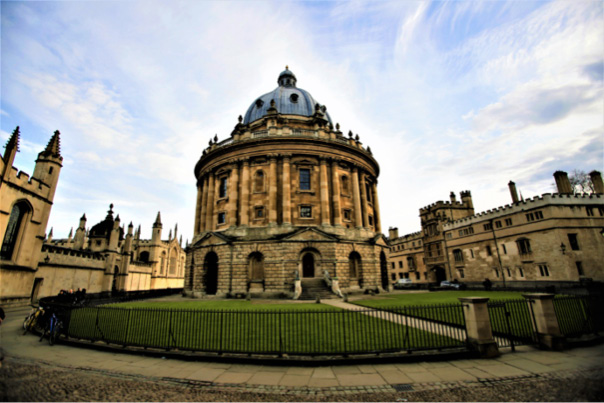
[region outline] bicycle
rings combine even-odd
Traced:
[[[39,341],[42,341],[48,330],[49,337],[48,342],[49,340],[49,345],[53,345],[58,338],[61,332],[63,327],[63,323],[57,316],[53,311],[49,316],[46,326],[43,331]]]
[[[23,335],[24,335],[29,331],[33,330],[38,323],[39,319],[43,316],[44,312],[44,309],[40,306],[35,308],[30,312],[28,316],[26,316],[23,325],[24,330]]]

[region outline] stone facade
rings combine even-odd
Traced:
[[[322,278],[327,270],[330,277],[337,277],[344,291],[388,288],[386,251],[386,243],[381,233],[377,183],[379,167],[369,148],[363,147],[358,136],[344,136],[339,130],[339,124],[334,127],[324,105],[299,105],[313,99],[308,93],[296,87],[296,77],[287,69],[279,75],[278,89],[259,98],[250,106],[244,122],[241,116],[230,138],[219,143],[215,136],[195,167],[198,192],[196,207],[194,238],[187,255],[187,273],[184,287],[190,295],[219,294],[254,294],[291,295],[295,278]]]
[[[2,243],[0,258],[0,303],[6,305],[26,303],[39,292],[40,282],[35,279],[42,246],[63,160],[60,154],[60,133],[56,130],[45,149],[38,156],[32,177],[12,166],[18,149],[20,137],[19,127],[17,127],[7,142],[4,155],[0,161],[0,239]]]
[[[389,246],[388,259],[390,266],[390,280],[394,283],[397,279],[407,278],[412,280],[413,284],[427,284],[437,281],[433,271],[428,270],[425,263],[423,240],[422,232],[417,232],[399,237],[397,228],[389,228]]]
[[[590,173],[595,191],[592,195],[573,195],[566,173],[558,171],[554,174],[559,193],[547,194],[526,200],[519,199],[513,182],[509,183],[512,200],[511,204],[473,215],[473,206],[469,205],[465,210],[458,205],[457,214],[447,214],[446,205],[456,203],[453,199],[448,203],[439,202],[420,210],[422,225],[423,254],[427,267],[442,267],[447,280],[457,279],[461,282],[478,283],[488,278],[494,283],[508,286],[537,285],[552,282],[575,282],[604,281],[604,199],[601,175],[596,171]],[[434,229],[429,229],[425,224],[432,223],[423,216],[432,210],[440,211],[440,219]],[[428,241],[438,239],[443,245],[443,252],[435,256],[434,249],[428,249]],[[391,240],[391,245],[397,244],[397,240]]]

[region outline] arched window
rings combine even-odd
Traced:
[[[177,256],[177,254],[176,249],[173,249],[170,254],[170,257],[169,274],[173,275],[176,274]]]
[[[263,171],[261,170],[257,170],[254,175],[254,192],[264,192],[265,184],[265,176]]]
[[[264,280],[264,270],[263,255],[258,252],[253,252],[249,257],[250,281],[259,281]]]
[[[166,251],[162,252],[160,259],[160,274],[162,274],[162,276],[165,272],[166,264]]]
[[[25,226],[25,221],[24,219],[31,210],[28,204],[24,201],[16,203],[13,207],[9,218],[1,248],[0,258],[6,260],[11,260],[21,235],[23,234],[23,229]]]
[[[359,274],[360,274],[361,264],[361,259],[360,255],[356,252],[352,252],[349,256],[349,278],[358,278]]]

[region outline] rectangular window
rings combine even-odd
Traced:
[[[463,230],[459,230],[458,232],[459,236],[463,236],[464,234],[463,235]]]
[[[300,218],[312,218],[312,206],[300,206]]]
[[[448,239],[452,239],[452,232],[451,234],[450,232],[446,234],[446,238]]]
[[[505,221],[506,226],[511,226],[512,224],[512,219],[510,218],[506,218]]]
[[[496,221],[495,223],[495,227],[497,228],[501,228],[502,226],[502,225],[501,221]]]
[[[368,222],[369,226],[373,226],[373,218],[370,214],[368,217]]]
[[[582,262],[580,261],[576,261],[576,265],[579,277],[584,275],[584,271],[582,266]]]
[[[221,212],[219,213],[218,214],[218,224],[225,224],[226,220],[226,214],[225,212]]]
[[[524,277],[524,273],[522,268],[521,267],[517,267],[518,271],[520,277]]]
[[[264,218],[265,214],[264,213],[264,207],[260,206],[261,207],[255,207],[255,218],[259,219]]]
[[[396,279],[396,274],[394,273],[391,274],[391,278],[394,282]]]
[[[219,188],[219,198],[223,198],[227,197],[227,178],[225,177],[221,178],[220,177]]]
[[[511,272],[509,268],[510,267],[506,267],[505,269],[507,273],[507,275],[510,279],[511,277]]]
[[[347,209],[344,209],[343,212],[343,219],[346,221],[351,221],[351,210]]]
[[[521,239],[517,241],[518,250],[520,254],[529,254],[533,251],[531,251],[530,242],[528,239]]]
[[[538,220],[543,219],[543,215],[541,211],[537,211],[536,213],[535,211],[535,219]]]
[[[486,223],[488,224],[484,224],[483,227],[485,231],[493,230],[492,229],[492,224],[490,223]]]
[[[461,278],[465,278],[465,275],[464,270],[460,270],[458,271],[459,273],[459,277]]]
[[[525,214],[525,215],[528,222],[534,221],[534,217],[533,213],[529,213]]]
[[[488,245],[486,247],[487,254],[488,256],[492,256],[492,252],[491,247],[492,246]]]
[[[300,169],[299,174],[299,180],[300,184],[299,186],[300,190],[311,190],[311,182],[310,169]]]
[[[499,277],[499,272],[497,268],[493,268],[493,269],[495,273],[495,275],[498,279]]]
[[[472,258],[474,258],[474,254],[472,249],[470,249],[471,257]]]
[[[403,262],[401,261],[397,262],[399,263],[399,268],[403,268]]]
[[[400,279],[404,278],[404,274],[403,273],[399,273],[399,277]]]
[[[568,234],[569,243],[571,247],[572,250],[580,250],[577,237],[577,234]]]
[[[594,215],[593,210],[593,208],[591,207],[586,207],[586,212],[587,216],[592,216]]]
[[[395,269],[395,263],[393,262],[391,263],[392,269]]]
[[[418,272],[414,273],[416,274],[416,280],[420,280],[420,273]]]
[[[504,254],[507,254],[507,250],[505,244],[502,244],[502,249]]]
[[[539,267],[540,275],[543,277],[549,277],[549,270],[547,265],[545,264],[539,264],[538,267]]]
[[[543,219],[543,215],[541,211],[537,211],[535,212],[526,214],[527,221],[529,222]]]
[[[367,183],[366,184],[366,194],[367,200],[368,202],[372,202],[372,198],[371,185]]]
[[[598,209],[600,216],[604,216],[604,207],[598,207]]]

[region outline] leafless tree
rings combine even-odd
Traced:
[[[593,194],[594,190],[590,175],[584,171],[579,169],[574,169],[568,176],[572,190],[573,190],[573,194]],[[555,183],[551,186],[557,191]]]

